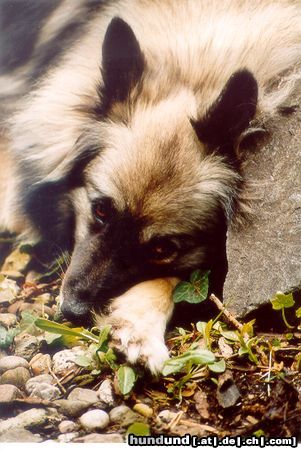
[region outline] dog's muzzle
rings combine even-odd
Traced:
[[[78,300],[73,300],[69,298],[65,298],[61,293],[61,297],[60,308],[62,313],[67,320],[75,324],[81,325],[85,325],[89,324],[92,320],[91,313],[93,310],[93,303],[88,303],[78,302]]]

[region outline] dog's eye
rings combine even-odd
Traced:
[[[152,244],[150,258],[153,262],[162,263],[166,263],[170,262],[174,259],[177,254],[178,249],[175,243],[171,241],[165,240],[158,240]]]
[[[108,213],[105,207],[100,203],[95,203],[92,208],[93,216],[96,222],[101,225],[105,224],[108,218]]]

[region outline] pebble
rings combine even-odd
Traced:
[[[16,271],[21,272],[25,271],[31,259],[31,256],[27,253],[22,253],[19,248],[17,248],[6,258],[2,267],[2,271]]]
[[[120,425],[122,427],[126,427],[137,421],[138,422],[144,421],[144,419],[141,415],[136,413],[130,409],[130,408],[125,405],[121,405],[112,409],[109,414],[110,420],[112,423]]]
[[[13,428],[5,432],[0,435],[0,442],[7,442],[5,443],[12,442],[30,442],[37,443],[42,442],[43,439],[38,434],[34,434],[31,432],[23,428]]]
[[[68,400],[85,402],[89,404],[90,405],[92,405],[99,402],[99,398],[96,392],[90,389],[82,388],[76,388],[72,390],[68,396]]]
[[[15,315],[13,314],[7,313],[4,313],[0,314],[0,325],[4,326],[5,328],[9,328],[14,326],[17,322],[17,319]]]
[[[18,314],[20,308],[24,301],[25,300],[17,300],[15,301],[7,307],[7,312],[15,315]]]
[[[157,418],[160,419],[158,420],[164,423],[168,423],[170,422],[176,417],[177,413],[169,410],[163,410],[158,414]]]
[[[234,406],[237,402],[240,397],[240,393],[234,381],[232,373],[230,370],[226,370],[223,374],[219,376],[217,389],[216,393],[216,397],[220,406],[224,408],[228,408]]]
[[[49,293],[44,293],[36,297],[35,298],[35,302],[37,302],[41,303],[45,305],[48,305],[52,303],[53,301],[53,296]]]
[[[101,402],[108,406],[113,406],[115,403],[113,389],[111,381],[109,379],[105,379],[101,384],[97,392],[98,397]]]
[[[109,423],[109,415],[104,411],[99,409],[96,409],[85,412],[79,419],[79,421],[83,428],[87,431],[94,431],[101,430],[107,427]]]
[[[58,428],[60,432],[60,433],[65,434],[65,433],[69,433],[73,432],[76,428],[76,424],[72,421],[68,420],[64,420],[59,424]]]
[[[79,367],[74,363],[74,359],[78,356],[86,355],[86,350],[81,347],[76,346],[71,349],[62,350],[56,353],[53,357],[53,371],[56,375],[63,376],[71,370],[75,370]]]
[[[27,311],[34,314],[35,313],[38,315],[47,314],[51,319],[54,315],[54,310],[48,306],[40,304],[41,303],[34,303],[22,302],[24,303],[20,305],[18,312],[20,313],[24,311]]]
[[[40,383],[33,385],[31,383],[30,388],[27,388],[28,384],[26,384],[26,392],[32,397],[37,397],[42,399],[45,400],[51,401],[59,398],[61,395],[59,388],[51,384],[45,383]]]
[[[21,272],[14,270],[9,270],[3,271],[2,269],[1,274],[2,275],[3,275],[9,279],[13,280],[17,282],[21,283],[24,281],[25,277]]]
[[[35,426],[40,426],[44,424],[47,420],[48,415],[48,411],[46,409],[38,408],[33,408],[21,413],[14,417],[4,420],[0,422],[0,437],[4,433],[11,429],[20,428],[29,428]]]
[[[0,282],[0,304],[9,304],[9,302],[16,298],[16,297],[20,290],[20,288],[17,284],[16,281],[5,278],[4,280]]]
[[[52,362],[49,354],[46,354],[38,353],[31,359],[29,364],[34,375],[39,376],[37,375],[48,373],[50,372]]]
[[[54,384],[55,382],[54,378],[49,374],[43,374],[41,375],[40,375],[33,377],[27,382],[26,387],[32,385],[30,384],[35,385],[41,383]],[[29,388],[30,390],[30,387]]]
[[[53,377],[49,374],[43,374],[34,377],[28,380],[25,386],[25,391],[26,389],[27,394],[33,397],[37,397],[42,399],[51,401],[52,400],[57,399],[62,395],[58,387],[54,385],[54,381]]]
[[[124,439],[123,439],[122,435],[116,433],[106,434],[95,433],[91,433],[76,439],[72,442],[79,443],[124,443]]]
[[[15,386],[19,388],[24,388],[27,381],[30,379],[31,375],[28,369],[27,369],[23,367],[15,367],[17,368],[7,370],[7,371],[2,374],[0,378],[0,384],[10,384]]]
[[[30,270],[26,275],[25,281],[27,282],[25,283],[32,283],[36,284],[39,280],[42,274],[32,270]]]
[[[14,340],[15,346],[15,355],[20,356],[24,358],[29,361],[38,351],[39,346],[39,342],[37,338],[34,336],[26,333],[22,333],[18,335],[17,335]]]
[[[80,415],[89,408],[90,405],[86,402],[68,400],[64,399],[59,399],[61,400],[56,400],[55,403],[57,406],[60,412],[66,416],[73,418],[73,417],[77,417]]]
[[[24,358],[17,356],[5,356],[0,359],[0,373],[1,373],[7,370],[12,369],[19,367],[29,368],[29,366],[28,362]]]
[[[153,414],[153,409],[149,406],[145,404],[141,403],[138,403],[134,405],[133,410],[138,413],[144,416],[145,417],[151,417]]]
[[[67,443],[71,442],[71,441],[79,436],[79,433],[77,432],[72,432],[68,433],[62,434],[57,437],[57,441],[61,443]]]
[[[8,403],[18,398],[22,398],[23,396],[21,392],[15,385],[7,384],[3,384],[1,385],[0,386],[0,404],[3,403]]]

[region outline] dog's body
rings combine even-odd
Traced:
[[[226,271],[225,244],[227,227],[235,214],[244,207],[242,199],[243,181],[236,152],[239,141],[253,120],[268,122],[291,92],[296,80],[300,79],[301,45],[300,1],[251,0],[123,0],[97,9],[56,65],[48,70],[39,84],[9,121],[7,137],[11,150],[9,161],[14,171],[0,217],[5,227],[36,239],[43,238],[69,248],[74,253],[62,287],[62,308],[70,318],[81,322],[89,311],[117,296],[105,309],[109,317],[103,320],[112,323],[130,361],[146,358],[151,371],[158,371],[166,354],[163,337],[166,324],[172,312],[170,293],[176,279],[202,267],[211,269],[213,287],[220,294],[220,281]],[[40,40],[55,29],[53,17],[51,26],[43,25]],[[157,339],[158,345],[151,346],[149,339]],[[61,8],[73,3],[65,0]]]

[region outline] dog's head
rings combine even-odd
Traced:
[[[199,93],[181,81],[171,86],[168,77],[164,83],[159,75],[148,68],[148,63],[132,30],[122,19],[114,18],[108,27],[102,49],[102,81],[98,88],[99,102],[91,112],[91,121],[78,139],[72,155],[65,159],[51,175],[32,191],[27,205],[33,210],[39,197],[45,203],[42,192],[53,192],[52,205],[56,205],[55,218],[60,207],[60,217],[67,217],[71,225],[70,210],[75,223],[73,255],[62,286],[63,312],[73,320],[82,321],[91,309],[105,304],[107,300],[123,292],[132,285],[142,280],[167,276],[184,276],[197,268],[211,268],[218,264],[224,252],[227,225],[235,211],[242,182],[235,153],[237,140],[255,114],[257,95],[257,84],[251,73],[245,70],[234,73],[206,113],[199,116]],[[160,71],[164,79],[164,67]]]

